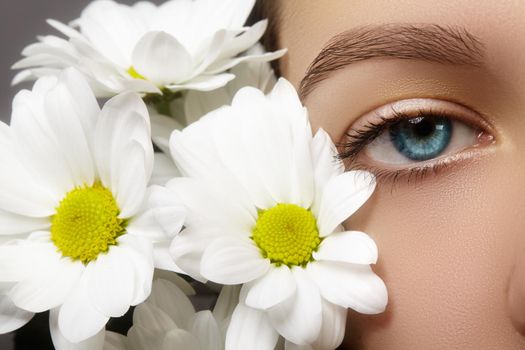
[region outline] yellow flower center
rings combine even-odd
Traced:
[[[95,182],[92,186],[78,187],[68,192],[59,205],[51,221],[51,239],[62,254],[75,260],[79,260],[86,264],[96,259],[99,254],[108,251],[111,245],[116,245],[116,239],[125,232],[126,221],[118,217],[120,211],[111,192],[99,182]]]
[[[255,226],[252,232],[252,238],[261,250],[264,257],[269,258],[272,263],[279,265],[284,264],[290,266],[294,265],[299,266],[305,266],[308,262],[312,260],[312,254],[317,248],[321,241],[318,230],[316,220],[312,213],[308,210],[293,204],[278,204],[270,209],[260,212]]]
[[[133,78],[137,79],[146,80],[146,78],[144,76],[137,72],[133,66],[131,66],[127,71],[128,74]]]

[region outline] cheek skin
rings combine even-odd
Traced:
[[[379,262],[373,269],[384,279],[389,291],[389,303],[386,314],[369,316],[350,312],[345,346],[349,349],[480,349],[480,343],[484,349],[522,349],[525,342],[514,330],[505,311],[507,281],[514,261],[515,240],[525,225],[525,216],[520,213],[525,204],[525,193],[519,177],[515,162],[509,157],[490,154],[475,162],[448,170],[436,177],[428,177],[415,185],[400,181],[393,187],[389,184],[379,185],[373,197],[345,226],[349,229],[363,230],[373,237],[379,248]]]

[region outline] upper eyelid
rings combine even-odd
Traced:
[[[477,128],[491,135],[493,142],[498,141],[493,127],[482,114],[462,104],[454,102],[429,98],[418,98],[414,99],[407,99],[393,102],[377,108],[371,112],[366,113],[355,121],[347,130],[344,134],[343,139],[335,144],[340,151],[338,159],[353,162],[365,146],[373,140],[369,140],[368,143],[360,142],[364,139],[358,137],[364,128],[377,127],[377,136],[383,131],[403,118],[408,119],[416,117],[422,113],[438,115],[444,115],[450,118],[464,123],[472,127]],[[437,104],[443,104],[438,108],[429,108],[425,109],[419,108],[408,109],[405,107],[403,111],[396,110],[395,106],[403,103],[416,105],[420,102],[430,102]],[[375,122],[366,121],[367,118],[371,119],[375,119]],[[389,115],[384,111],[390,109]],[[364,125],[363,119],[367,122]],[[375,118],[370,117],[375,116]]]

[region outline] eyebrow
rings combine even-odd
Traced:
[[[483,57],[484,47],[481,41],[462,27],[447,27],[434,24],[417,25],[413,24],[387,24],[387,25],[359,27],[337,35],[330,40],[312,62],[300,84],[300,95],[303,100],[320,82],[326,79],[334,72],[344,68],[351,64],[375,58],[390,58],[414,60],[418,60],[443,64],[481,66]]]

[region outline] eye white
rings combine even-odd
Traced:
[[[396,147],[391,139],[389,130],[385,130],[374,140],[363,149],[364,154],[373,161],[388,165],[393,165],[414,164],[419,162],[410,159],[401,153]],[[449,155],[458,153],[467,148],[477,144],[479,131],[459,121],[451,120],[452,126],[452,133],[450,141],[444,150],[436,157],[426,160],[426,162]]]

